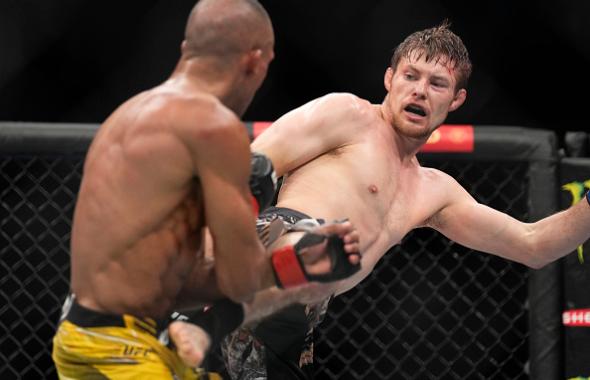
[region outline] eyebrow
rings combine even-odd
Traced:
[[[449,84],[451,83],[449,79],[443,76],[437,75],[432,75],[431,78],[432,80],[444,82],[444,83]]]
[[[431,80],[446,82],[444,83],[450,86],[451,82],[447,77],[436,74],[432,74],[430,77]],[[418,68],[414,65],[410,63],[407,63],[407,67],[406,69],[414,72],[419,73],[422,75],[424,74],[423,71]]]
[[[410,60],[408,58],[405,63],[406,68],[404,69],[406,70],[410,70],[414,72],[418,73],[422,75],[424,74],[424,71],[418,68],[419,67]],[[446,84],[451,85],[452,83],[452,78],[448,78],[448,77],[438,74],[432,74],[431,77],[432,80],[437,80],[446,82]],[[446,66],[441,64],[441,66],[445,67],[446,70],[450,69]],[[450,73],[448,74],[452,77],[454,75]]]

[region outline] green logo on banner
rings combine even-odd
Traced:
[[[581,182],[576,181],[568,183],[562,186],[562,189],[569,192],[572,197],[572,201],[571,205],[578,203],[584,196],[586,189],[590,189],[590,180],[585,180],[587,181]],[[584,263],[583,244],[577,247],[578,256],[580,263]]]

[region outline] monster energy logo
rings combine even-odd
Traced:
[[[586,191],[586,189],[590,189],[590,179],[583,182],[574,181],[566,184],[562,186],[562,190],[569,191],[572,197],[572,206],[580,201],[583,197]],[[583,244],[577,247],[578,256],[580,263],[584,263]]]

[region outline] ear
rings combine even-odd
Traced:
[[[465,89],[460,89],[455,96],[449,108],[449,112],[451,112],[459,108],[464,102],[466,98],[467,93]]]
[[[390,67],[388,67],[385,73],[384,78],[384,85],[386,89],[388,92],[390,91],[391,83],[393,76],[393,69]]]
[[[250,50],[244,57],[244,62],[245,72],[248,74],[252,74],[256,73],[259,69],[262,61],[262,57],[263,53],[261,49]]]

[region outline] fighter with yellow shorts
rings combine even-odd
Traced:
[[[167,339],[164,328],[168,323],[147,318],[139,318],[129,315],[115,315],[103,314],[83,307],[76,302],[75,296],[71,295],[66,301],[60,325],[54,339],[53,359],[57,367],[60,379],[107,379],[111,378],[126,379],[220,379],[219,374],[207,373],[185,366],[174,350],[167,345]]]

